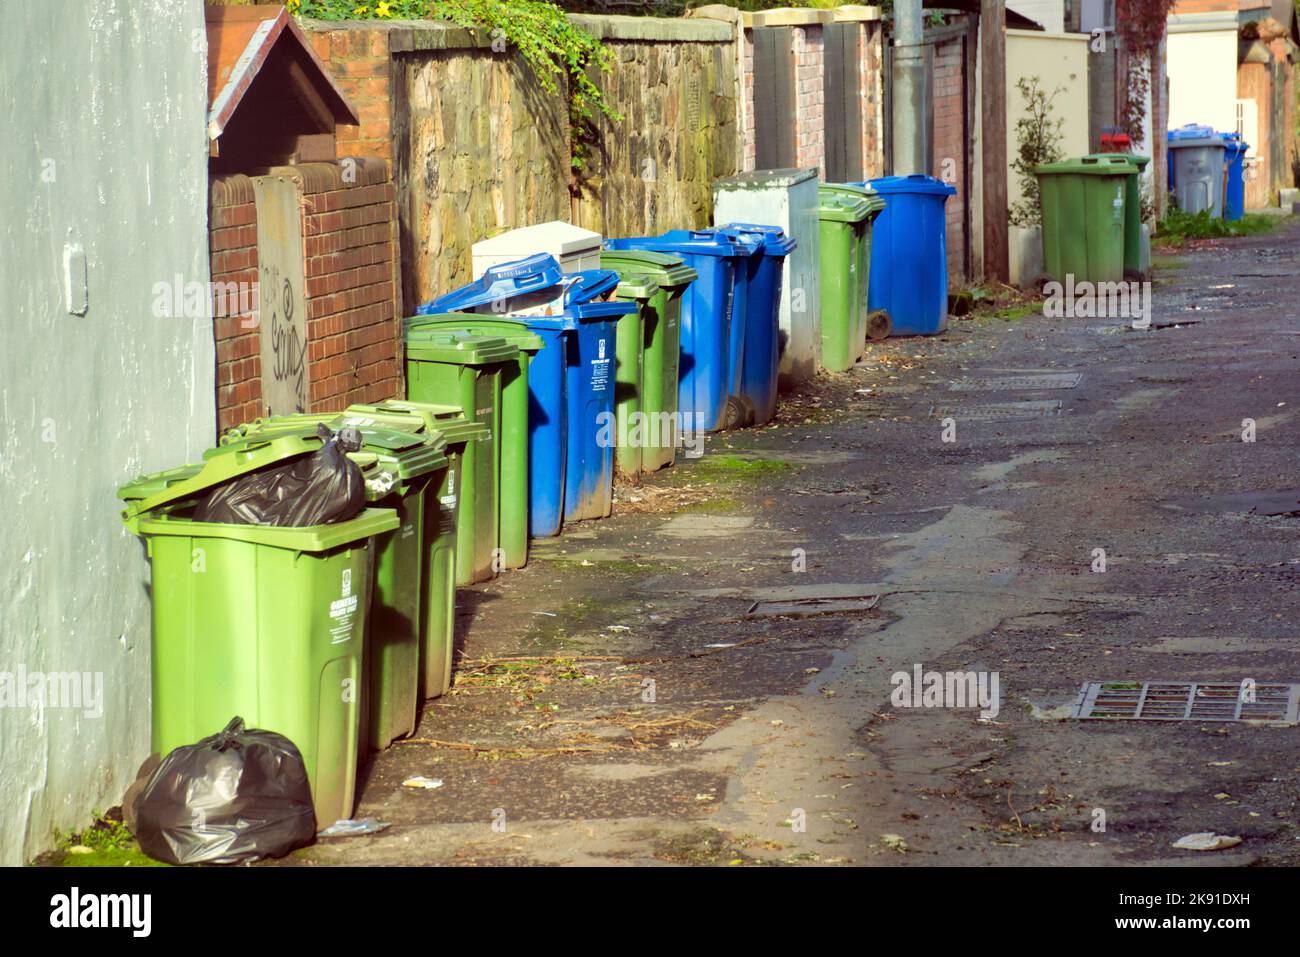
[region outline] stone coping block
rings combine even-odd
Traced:
[[[820,25],[835,22],[835,13],[834,9],[815,8],[782,8],[746,13],[744,17],[745,28],[762,27]]]

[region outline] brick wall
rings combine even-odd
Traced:
[[[273,168],[271,172],[296,178],[302,194],[302,227],[311,411],[330,411],[354,402],[376,401],[401,394],[399,336],[394,269],[396,256],[394,187],[387,162],[371,158]],[[265,413],[261,384],[260,338],[256,313],[245,309],[226,316],[219,282],[256,283],[258,278],[256,211],[252,180],[240,174],[213,178],[210,191],[210,251],[214,298],[214,328],[217,348],[218,426],[221,430]]]
[[[328,32],[314,31],[307,34],[317,55],[327,67],[336,83],[357,110],[361,125],[338,128],[338,148],[340,154],[381,158],[393,162],[392,135],[392,67],[389,31],[372,29],[364,22],[331,24]]]
[[[862,22],[859,50],[861,59],[862,150],[864,178],[876,178],[884,175],[884,124],[886,120],[883,114],[884,95],[882,70],[884,33],[883,24],[878,21]]]
[[[744,171],[753,171],[756,167],[756,123],[754,109],[754,45],[752,29],[741,29],[742,46],[743,124],[742,134],[743,146],[743,162],[742,167]]]
[[[232,174],[211,179],[209,196],[210,264],[213,298],[214,333],[216,345],[218,404],[218,429],[222,430],[262,414],[260,339],[256,314],[256,299],[246,292],[242,297],[239,291],[255,289],[258,278],[256,212],[252,182],[247,176]],[[226,294],[227,287],[235,291],[234,299]]]
[[[964,225],[968,198],[965,194],[965,176],[968,139],[965,124],[965,95],[963,83],[964,47],[960,36],[934,44],[931,90],[933,113],[932,168],[935,174],[957,188],[958,192],[946,203],[948,268],[950,280],[966,279],[966,244]]]
[[[819,23],[795,27],[792,31],[792,52],[795,68],[795,140],[796,167],[803,169],[817,167],[825,177],[825,122],[823,66],[824,62],[824,31]]]

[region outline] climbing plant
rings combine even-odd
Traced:
[[[1041,223],[1041,200],[1038,180],[1033,169],[1039,165],[1056,162],[1064,158],[1061,147],[1063,118],[1052,117],[1052,102],[1064,90],[1059,85],[1049,93],[1041,89],[1038,76],[1019,78],[1017,88],[1024,101],[1025,113],[1016,121],[1017,152],[1011,168],[1020,176],[1022,198],[1009,209],[1009,217],[1012,224],[1023,227],[1032,227]]]
[[[296,15],[325,20],[429,19],[451,22],[468,29],[487,33],[496,52],[516,51],[530,67],[547,94],[560,95],[560,78],[567,76],[566,92],[569,110],[571,163],[576,173],[584,168],[589,145],[595,138],[595,122],[599,114],[619,122],[624,117],[611,107],[593,78],[612,69],[614,54],[595,37],[570,21],[561,6],[540,0],[347,0],[288,0],[289,11]]]
[[[1150,89],[1151,75],[1150,66],[1165,33],[1167,19],[1177,0],[1116,0],[1115,18],[1117,39],[1127,56],[1128,70],[1117,123],[1130,137],[1135,146],[1143,141],[1143,127],[1146,111],[1146,99]]]

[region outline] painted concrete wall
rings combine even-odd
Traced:
[[[0,178],[0,311],[5,343],[0,352],[0,485],[4,490],[4,533],[0,535],[0,566],[7,578],[0,600],[0,684],[24,671],[102,674],[102,707],[94,704],[95,678],[81,707],[0,707],[0,865],[16,865],[50,847],[53,828],[71,829],[87,822],[90,811],[115,805],[149,749],[150,666],[149,573],[142,546],[118,522],[115,489],[132,475],[195,460],[214,437],[213,337],[208,319],[154,316],[155,283],[199,282],[207,298],[205,39],[199,0],[45,0],[8,6],[0,43],[0,122],[5,131],[5,175]],[[65,304],[65,250],[76,244],[84,250],[84,262],[70,254],[73,307],[85,295],[84,314],[70,315]]]
[[[1065,29],[1065,8],[1064,0],[1011,0],[1007,4],[1008,9],[1027,17],[1038,23],[1049,33],[1062,33]]]
[[[1212,14],[1171,16],[1166,48],[1170,90],[1169,127],[1173,128],[1189,123],[1208,124],[1219,130],[1234,130],[1236,126],[1236,102],[1238,91],[1238,45],[1235,18]],[[1198,20],[1202,21],[1206,29],[1192,30]]]
[[[1008,163],[1015,160],[1017,149],[1016,123],[1025,114],[1025,103],[1016,85],[1021,78],[1038,77],[1040,87],[1048,92],[1061,88],[1052,103],[1053,116],[1063,119],[1061,147],[1067,157],[1088,153],[1088,39],[1086,34],[1051,34],[1033,31],[1007,30],[1007,129]],[[1012,206],[1023,198],[1019,177],[1008,165],[1008,203]]]

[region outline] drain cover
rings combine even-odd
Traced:
[[[1030,391],[1068,389],[1075,388],[1081,380],[1081,373],[1049,373],[1045,374],[1022,375],[980,378],[954,381],[950,386],[950,391],[1008,391],[1021,390]]]
[[[951,417],[959,420],[976,421],[1015,418],[1037,417],[1057,414],[1062,406],[1061,400],[1042,400],[970,405],[944,406],[936,406],[931,409],[931,416],[935,418],[944,418]]]
[[[776,617],[780,616],[793,617],[810,617],[829,614],[840,614],[864,612],[875,608],[881,599],[879,595],[807,598],[782,601],[765,600],[754,602],[745,614],[745,618]]]
[[[1135,682],[1091,682],[1083,684],[1072,717],[1083,720],[1201,721],[1205,722],[1258,721],[1297,724],[1300,708],[1300,685],[1256,683],[1252,686],[1231,683]]]

